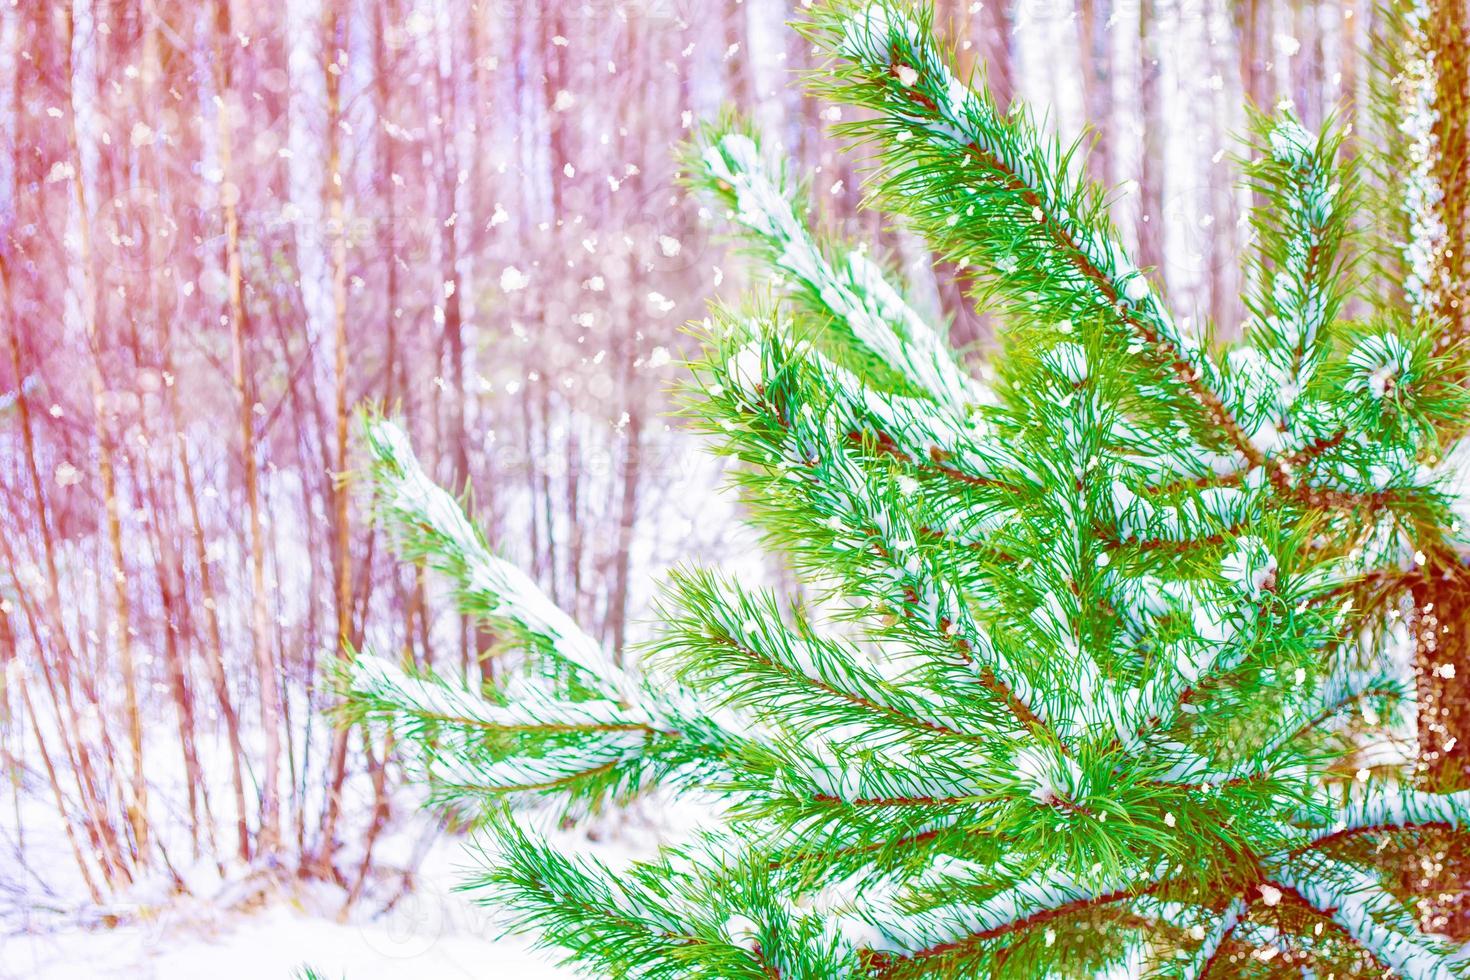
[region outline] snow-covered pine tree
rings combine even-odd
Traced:
[[[1381,604],[1358,601],[1452,540],[1453,516],[1431,463],[1464,422],[1463,363],[1408,313],[1346,323],[1340,313],[1358,279],[1345,246],[1357,185],[1330,129],[1314,135],[1285,113],[1258,121],[1248,174],[1261,196],[1245,339],[1222,347],[1175,318],[1146,273],[1131,262],[1073,151],[953,75],[924,11],[881,2],[822,6],[804,29],[834,60],[819,89],[864,111],[848,130],[881,152],[874,197],[973,273],[980,300],[1005,319],[1002,348],[978,384],[868,249],[812,232],[804,190],[740,123],[712,127],[691,157],[692,178],[716,199],[773,283],[772,298],[712,312],[689,410],[734,458],[753,519],[806,579],[806,601],[793,604],[709,570],[673,576],[643,666],[623,669],[520,571],[494,554],[453,498],[426,478],[400,429],[376,416],[364,423],[377,502],[403,556],[442,571],[463,605],[527,654],[527,667],[482,692],[361,656],[343,676],[357,716],[394,727],[440,800],[488,817],[481,871],[468,883],[596,976],[737,978],[1147,976],[1468,976],[1454,945],[1419,928],[1414,901],[1380,853],[1470,821],[1470,794],[1419,790],[1381,746],[1412,732],[1413,679],[1393,652],[1396,625]],[[624,871],[561,854],[493,803],[536,797],[575,812],[614,805],[656,788],[713,799],[714,830]]]

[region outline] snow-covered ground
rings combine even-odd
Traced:
[[[118,905],[105,911],[119,913],[126,921],[109,928],[98,910],[80,907],[65,911],[33,892],[30,907],[0,909],[0,980],[61,980],[124,977],[145,980],[259,980],[295,977],[308,965],[324,978],[356,980],[427,977],[532,980],[565,980],[576,974],[557,965],[557,952],[535,949],[528,938],[504,935],[504,920],[456,888],[474,862],[461,835],[435,836],[426,852],[415,846],[433,831],[422,812],[385,834],[378,853],[385,867],[414,867],[414,889],[403,890],[396,880],[381,883],[342,919],[343,891],[332,886],[291,882],[259,889],[238,881],[215,881],[210,887],[196,883],[194,896]],[[643,802],[627,813],[568,830],[555,829],[543,817],[527,817],[537,831],[552,836],[560,849],[584,853],[615,866],[652,853],[660,842],[682,837],[700,813]]]
[[[521,980],[559,980],[572,974],[553,965],[553,954],[531,950],[528,942],[516,937],[499,939],[493,920],[458,897],[421,890],[407,897],[392,911],[376,921],[338,923],[329,909],[313,909],[298,901],[273,903],[261,911],[203,923],[165,912],[157,922],[105,930],[70,930],[40,935],[8,936],[0,941],[0,978],[56,980],[108,977],[222,980],[294,977],[308,963],[323,977],[362,980],[397,978],[517,978]]]

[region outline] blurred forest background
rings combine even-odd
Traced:
[[[787,26],[807,0],[7,0],[0,13],[0,739],[0,923],[110,909],[121,897],[194,890],[202,873],[225,882],[298,875],[385,902],[412,883],[412,867],[377,859],[375,842],[404,813],[389,743],[332,727],[322,668],[348,645],[405,657],[446,674],[494,675],[495,640],[461,619],[430,579],[393,561],[352,483],[354,407],[376,401],[400,413],[440,481],[473,490],[485,534],[618,654],[632,643],[661,568],[684,558],[734,562],[773,582],[788,575],[750,556],[734,500],[716,493],[720,468],[667,412],[690,343],[681,330],[711,296],[739,285],[740,263],[722,250],[714,219],[678,189],[674,148],[727,104],[743,109],[812,181],[812,197],[832,226],[882,240],[910,272],[918,303],[953,320],[952,340],[982,362],[990,325],[966,300],[960,278],[912,235],[862,212],[863,160],[829,135],[840,111],[803,96],[795,74],[813,67],[810,48]],[[1310,126],[1335,111],[1356,122],[1368,76],[1362,53],[1375,13],[1369,0],[943,0],[938,9],[965,66],[983,67],[999,97],[1026,99],[1066,139],[1093,125],[1088,170],[1115,191],[1117,223],[1174,301],[1232,335],[1241,319],[1237,262],[1247,235],[1235,154],[1247,107],[1289,99]]]

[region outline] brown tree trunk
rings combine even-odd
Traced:
[[[1238,212],[1235,194],[1235,177],[1223,151],[1219,150],[1205,162],[1210,221],[1204,250],[1208,263],[1209,312],[1221,337],[1234,338],[1242,333],[1245,311],[1240,296],[1239,237]],[[1211,74],[1220,79],[1220,90],[1213,93],[1211,117],[1215,136],[1222,138],[1239,125],[1237,113],[1242,92],[1241,83],[1232,79],[1229,48],[1225,45],[1210,43],[1208,57]],[[1208,17],[1222,21],[1229,16],[1229,5],[1234,5],[1234,0],[1211,0]],[[1207,38],[1212,37],[1207,27]]]
[[[1107,188],[1115,182],[1112,170],[1112,84],[1111,33],[1107,26],[1112,5],[1111,0],[1079,0],[1078,29],[1085,110],[1088,124],[1093,127],[1095,135],[1088,158],[1089,171],[1093,179]]]
[[[89,350],[88,376],[97,433],[99,475],[104,502],[120,669],[123,683],[124,716],[132,762],[132,778],[126,808],[133,835],[136,862],[143,867],[150,863],[147,787],[144,766],[143,733],[137,693],[137,674],[133,654],[132,618],[117,492],[115,451],[109,418],[109,405],[101,362],[102,350],[96,305],[98,292],[92,254],[91,221],[75,114],[75,78],[72,54],[74,39],[72,11],[68,5],[62,12],[65,72],[68,100],[66,109],[68,150],[72,168],[71,183],[78,215],[76,263],[82,274],[81,316]]]
[[[339,656],[346,656],[352,641],[352,589],[347,472],[348,468],[347,335],[347,284],[345,210],[341,155],[340,102],[341,76],[346,67],[339,56],[345,49],[344,26],[335,3],[328,3],[323,41],[324,77],[327,104],[326,111],[327,169],[325,186],[332,239],[331,262],[333,310],[335,455],[336,474],[331,486],[333,508],[336,630],[336,649]],[[337,846],[336,833],[341,811],[341,791],[345,778],[348,729],[340,725],[334,729],[328,765],[328,789],[317,860],[324,871],[329,868]]]
[[[537,469],[539,476],[539,496],[543,514],[546,543],[545,579],[552,602],[558,606],[562,603],[559,588],[559,568],[557,542],[559,536],[555,519],[550,460],[552,456],[551,434],[552,430],[550,392],[552,387],[550,377],[543,371],[537,383],[539,390],[538,405],[540,420],[540,435],[539,458],[544,462]],[[528,389],[525,397],[531,397]]]
[[[1352,128],[1345,138],[1342,152],[1345,160],[1356,156],[1358,141],[1362,138],[1361,127],[1369,124],[1358,94],[1360,53],[1358,40],[1364,6],[1359,0],[1341,0],[1341,20],[1339,40],[1340,66],[1340,77],[1339,88],[1341,104],[1340,111],[1344,124]]]
[[[1435,113],[1436,154],[1432,165],[1435,179],[1443,193],[1437,207],[1446,232],[1445,248],[1435,257],[1434,312],[1444,326],[1435,343],[1443,350],[1470,339],[1470,194],[1470,56],[1470,15],[1465,0],[1430,0],[1425,37],[1436,71]],[[1434,787],[1457,790],[1470,787],[1470,576],[1460,555],[1447,552],[1433,556],[1414,597],[1422,618],[1419,634],[1421,657],[1420,683],[1421,749],[1428,782]]]
[[[1016,91],[1015,75],[1011,53],[1012,47],[1013,16],[1011,10],[1011,0],[992,0],[982,5],[979,12],[981,33],[980,46],[984,62],[984,74],[987,85],[999,109],[1003,112],[1007,111]]]
[[[384,321],[386,340],[386,360],[383,396],[388,410],[393,410],[399,393],[398,332],[399,318],[397,234],[396,165],[395,142],[389,131],[388,122],[392,119],[391,74],[394,70],[395,54],[386,41],[386,31],[392,26],[396,27],[396,3],[392,0],[381,0],[373,5],[374,15],[374,110],[378,119],[375,147],[378,158],[378,177],[384,201],[384,214],[379,225],[378,246],[384,259],[383,277]]]
[[[634,406],[624,432],[625,446],[622,480],[619,496],[619,521],[617,531],[616,571],[609,603],[609,615],[611,622],[612,646],[616,662],[620,665],[624,663],[630,582],[632,562],[631,549],[637,518],[637,507],[643,450],[642,441],[642,413]]]
[[[1409,586],[1415,609],[1409,619],[1415,643],[1415,666],[1418,709],[1419,774],[1425,790],[1446,793],[1470,789],[1470,668],[1470,570],[1455,553],[1444,551],[1433,556]],[[1436,860],[1430,862],[1415,854],[1409,858],[1404,878],[1415,894],[1427,896],[1420,914],[1429,928],[1462,940],[1470,938],[1470,854],[1464,847],[1464,830],[1429,833],[1418,849]]]
[[[1411,585],[1415,608],[1414,629],[1419,706],[1418,730],[1421,754],[1420,768],[1427,786],[1439,792],[1453,792],[1470,787],[1470,738],[1461,737],[1470,730],[1470,671],[1463,668],[1470,660],[1470,571],[1452,552],[1435,555]]]
[[[60,787],[57,771],[47,747],[47,738],[39,726],[36,713],[23,673],[17,671],[16,676],[21,699],[31,723],[32,729],[58,812],[64,816],[70,810]],[[69,819],[63,818],[61,822],[78,869],[93,901],[100,905],[104,900]],[[107,873],[105,860],[99,855],[99,859],[103,864],[104,877]]]
[[[16,575],[19,563],[7,535],[0,535],[0,552],[24,614],[54,715],[59,721],[56,736],[66,754],[66,762],[76,786],[84,813],[84,828],[107,885],[113,888],[131,884],[133,867],[123,852],[120,836],[109,817],[107,803],[96,775],[76,704],[71,678],[74,653],[65,637],[65,624],[58,614],[51,621],[53,635],[60,634],[61,648],[54,671],[46,658],[45,628],[41,624]],[[112,752],[103,752],[104,762],[111,762]],[[62,810],[63,819],[69,819],[70,809]],[[94,700],[89,706],[93,710],[101,710]],[[115,779],[115,770],[108,768],[109,775]]]
[[[1165,171],[1164,162],[1165,128],[1160,81],[1162,70],[1157,32],[1158,0],[1141,0],[1139,7],[1139,104],[1143,125],[1143,143],[1140,154],[1138,246],[1140,266],[1153,268],[1155,283],[1164,286],[1164,227]]]
[[[746,43],[745,9],[741,2],[726,2],[723,6],[723,24],[726,47],[722,56],[727,72],[726,87],[731,104],[747,111],[753,108],[753,89],[749,68],[749,54]]]
[[[568,437],[566,457],[565,490],[568,521],[571,529],[567,560],[570,592],[569,599],[570,610],[577,621],[584,622],[588,611],[583,590],[582,567],[584,555],[584,534],[580,498],[581,464],[580,441],[575,425],[577,420],[572,418],[568,420]]]
[[[1270,83],[1266,65],[1270,59],[1269,44],[1269,10],[1263,10],[1263,0],[1241,0],[1235,6],[1237,38],[1242,85],[1249,103],[1259,109],[1270,110]]]
[[[247,359],[242,259],[240,253],[237,195],[222,193],[225,260],[227,272],[227,312],[231,333],[232,378],[238,405],[249,538],[251,590],[251,645],[258,683],[263,744],[263,766],[256,854],[270,854],[278,849],[281,838],[280,788],[280,685],[271,639],[266,597],[264,532],[259,493],[258,463],[254,429],[254,392]],[[229,0],[216,0],[215,64],[218,75],[217,88],[226,105],[232,93],[228,51],[235,42],[230,25]],[[223,187],[235,187],[231,152],[233,137],[227,111],[218,111],[218,155]]]
[[[250,855],[249,825],[242,770],[245,753],[241,740],[238,711],[230,693],[223,657],[224,647],[215,588],[186,439],[179,426],[179,413],[173,385],[169,384],[168,402],[174,425],[177,458],[189,513],[194,557],[199,570],[202,601],[207,632],[205,666],[225,728],[230,754],[230,779],[236,806],[236,849],[241,860],[248,860]]]
[[[623,339],[621,387],[626,408],[627,423],[622,432],[623,440],[622,478],[618,496],[618,522],[615,543],[613,580],[607,608],[608,626],[611,637],[611,648],[616,664],[624,663],[632,562],[632,546],[638,511],[638,494],[641,480],[643,419],[641,407],[634,395],[638,381],[634,363],[638,356],[631,337]],[[639,265],[637,254],[629,254],[628,259],[629,297],[641,296]],[[629,322],[636,322],[637,308],[635,300],[629,300]]]
[[[169,691],[174,704],[180,744],[187,783],[186,788],[195,858],[201,854],[201,839],[207,843],[210,851],[214,850],[213,816],[210,809],[207,781],[198,755],[194,703],[188,680],[179,635],[183,628],[182,590],[183,572],[170,532],[173,521],[167,520],[172,512],[164,507],[161,493],[150,478],[147,495],[155,574],[162,615],[161,629]]]
[[[0,302],[4,311],[11,367],[20,385],[15,404],[20,426],[23,453],[35,520],[40,532],[45,581],[44,605],[51,625],[51,636],[56,648],[55,671],[48,661],[41,633],[28,613],[37,655],[59,726],[58,736],[65,750],[68,767],[77,784],[78,796],[82,802],[87,832],[109,886],[132,880],[108,818],[91,755],[83,734],[71,677],[78,657],[71,643],[60,603],[61,588],[52,523],[37,459],[35,434],[19,346],[19,322],[12,300],[9,254],[0,255]],[[0,542],[13,579],[19,565],[7,539]],[[0,246],[8,249],[11,238],[6,234]],[[104,753],[104,764],[111,764],[112,753]]]
[[[1443,266],[1445,288],[1438,291],[1436,312],[1449,326],[1439,340],[1442,349],[1470,340],[1470,11],[1465,0],[1430,0],[1426,32],[1432,51],[1437,82],[1434,131],[1438,146],[1433,166],[1435,180],[1443,192],[1439,209],[1446,231],[1446,247],[1439,261]]]

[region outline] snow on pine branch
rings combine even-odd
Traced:
[[[506,819],[481,849],[483,872],[466,885],[487,905],[510,911],[514,927],[549,933],[587,975],[614,975],[666,980],[695,976],[739,980],[767,980],[771,977],[857,977],[864,972],[852,942],[844,940],[818,910],[795,905],[772,891],[764,876],[754,873],[738,838],[717,837],[663,852],[657,860],[616,871],[593,858],[565,856]]]
[[[877,491],[872,476],[852,454],[841,417],[829,411],[819,414],[812,409],[830,395],[813,383],[809,359],[789,346],[782,331],[756,327],[763,339],[729,352],[726,360],[711,364],[720,396],[711,403],[717,431],[731,439],[737,451],[766,471],[779,491],[765,495],[774,525],[794,519],[810,531],[791,540],[794,546],[810,551],[813,565],[831,571],[835,559],[846,560],[846,586],[881,607],[903,610],[894,628],[918,649],[932,652],[938,661],[960,659],[983,681],[991,672],[1021,718],[1049,722],[1054,716],[1032,677],[993,645],[978,624],[965,593],[935,561],[910,508],[919,511],[921,502]],[[788,401],[802,409],[787,414],[779,406]]]
[[[1313,832],[1314,840],[1341,834],[1362,831],[1389,830],[1440,825],[1456,828],[1470,827],[1470,790],[1442,794],[1422,791],[1396,783],[1388,783],[1354,791],[1352,797],[1337,811],[1329,824]]]
[[[1193,335],[1179,327],[1143,273],[1130,258],[1106,218],[1100,191],[1069,173],[1070,152],[1047,144],[1024,112],[1001,114],[988,94],[976,91],[954,77],[927,27],[889,0],[867,3],[833,3],[819,15],[817,40],[853,66],[823,90],[830,96],[875,110],[880,119],[858,126],[882,135],[890,166],[884,202],[917,218],[928,233],[958,259],[979,267],[991,287],[1021,317],[1057,324],[1095,318],[1124,325],[1143,350],[1155,352],[1164,364],[1179,365],[1178,379],[1251,458],[1264,455],[1224,411],[1218,369]]]
[[[781,166],[767,160],[756,140],[733,126],[712,129],[699,161],[718,196],[733,203],[732,218],[760,244],[759,251],[776,269],[805,287],[804,297],[847,329],[860,347],[906,381],[911,382],[941,404],[961,413],[970,404],[988,399],[982,387],[964,372],[936,329],[927,323],[888,281],[879,265],[858,250],[849,251],[845,264],[833,265],[823,244],[817,240],[797,214],[798,201],[794,185]]]
[[[759,709],[802,737],[816,732],[834,742],[870,747],[926,745],[937,751],[945,745],[968,752],[995,739],[975,730],[975,717],[963,717],[962,705],[950,705],[916,685],[906,685],[886,679],[860,650],[850,644],[822,635],[803,619],[788,627],[773,594],[751,592],[709,573],[678,573],[668,587],[669,601],[660,611],[665,627],[657,647],[677,676],[716,699]]]
[[[1001,935],[1024,927],[1030,921],[1072,907],[1104,904],[1147,891],[1150,875],[1104,881],[1085,881],[1055,870],[1016,881],[986,900],[975,901],[967,898],[916,912],[904,912],[896,908],[882,907],[865,909],[850,916],[854,921],[842,928],[847,935],[863,935],[870,949],[908,959],[921,959],[961,944]]]
[[[1293,862],[1283,862],[1269,871],[1273,881],[1295,892],[1318,914],[1329,918],[1379,962],[1411,980],[1453,980],[1461,973],[1454,965],[1454,943],[1424,935],[1401,901],[1385,890],[1381,883],[1368,873],[1351,865],[1312,851]]]
[[[474,789],[616,799],[662,782],[713,792],[728,805],[727,851],[707,862],[687,851],[617,873],[567,860],[508,826],[487,872],[535,926],[602,973],[660,976],[945,976],[1013,955],[1036,975],[1067,965],[1084,932],[1099,952],[1201,965],[1232,941],[1259,943],[1253,886],[1262,876],[1338,922],[1342,934],[1407,975],[1442,977],[1443,953],[1371,873],[1318,854],[1339,831],[1465,823],[1467,800],[1376,788],[1338,804],[1337,711],[1393,699],[1370,675],[1342,678],[1329,661],[1362,625],[1332,593],[1343,552],[1362,545],[1352,518],[1314,523],[1288,477],[1312,464],[1278,437],[1294,385],[1321,384],[1335,284],[1327,280],[1338,196],[1325,145],[1282,123],[1266,149],[1285,191],[1271,287],[1265,419],[1239,415],[1217,362],[1177,326],[1117,242],[1098,193],[1023,112],[1003,116],[944,66],[923,15],[836,0],[815,32],[846,59],[837,87],[879,117],[856,126],[891,140],[888,194],[949,253],[989,264],[989,289],[1017,319],[992,406],[980,406],[957,361],[861,251],[843,258],[808,229],[799,195],[747,134],[714,130],[696,164],[778,276],[797,287],[787,321],[747,323],[738,315],[710,331],[701,417],[732,457],[755,519],[821,594],[809,606],[862,626],[831,640],[799,609],[701,572],[676,578],[657,658],[635,684],[519,571],[497,560],[448,495],[427,481],[397,429],[369,427],[380,504],[405,554],[448,572],[466,608],[570,670],[568,701],[540,691],[445,692],[379,664],[362,675],[372,698],[443,739],[420,739],[437,780]],[[1360,358],[1331,347],[1345,411],[1381,412],[1413,364],[1381,378],[1368,341]],[[1345,439],[1333,465],[1381,463],[1400,484],[1414,465],[1412,436],[1382,450],[1384,424]],[[1148,895],[1187,909],[1185,930],[1136,915]],[[835,907],[814,896],[839,884],[857,897]],[[815,326],[816,345],[797,342],[804,325]]]
[[[414,676],[378,658],[362,654],[343,668],[342,689],[348,700],[348,716],[388,727],[397,735],[401,762],[419,774],[437,804],[463,808],[466,815],[477,816],[486,797],[533,794],[556,798],[569,807],[625,798],[678,767],[670,748],[686,748],[678,733],[653,726],[642,712],[605,701],[568,702],[528,686],[502,701],[441,679]]]
[[[575,783],[582,796],[631,791],[670,774],[678,776],[681,785],[697,784],[713,770],[723,770],[769,740],[759,721],[702,701],[696,693],[665,678],[638,677],[622,669],[517,567],[494,556],[454,499],[425,475],[399,426],[371,414],[363,418],[375,498],[393,533],[401,558],[423,561],[447,575],[465,608],[573,670],[575,678],[592,683],[575,685],[576,699],[566,701],[522,683],[478,704],[476,692],[454,689],[444,681],[413,677],[374,658],[358,657],[348,669],[347,685],[356,688],[355,711],[395,723],[411,734],[453,733],[458,755],[429,744],[426,757],[437,777],[462,790],[554,789]],[[505,744],[484,738],[487,731],[517,739]]]
[[[1269,737],[1262,746],[1259,754],[1266,758],[1304,738],[1317,737],[1350,708],[1356,708],[1375,725],[1385,720],[1399,706],[1409,701],[1412,679],[1407,684],[1399,667],[1359,668],[1340,655],[1314,684],[1307,686],[1298,696],[1287,699]]]
[[[984,524],[998,525],[1010,511],[1004,499],[1015,490],[1008,482],[1011,474],[1031,475],[1028,464],[1000,440],[993,438],[983,417],[975,409],[950,405],[882,390],[795,337],[793,324],[779,314],[769,318],[755,317],[732,319],[723,324],[726,335],[750,339],[721,366],[743,391],[759,395],[765,364],[761,337],[790,349],[790,358],[800,358],[814,377],[813,390],[821,392],[825,412],[851,435],[870,435],[885,447],[885,452],[902,458],[920,472],[942,476],[963,486],[974,508],[988,510]],[[995,491],[983,502],[976,500],[982,487]]]
[[[630,690],[630,681],[595,640],[555,605],[522,569],[492,554],[482,535],[474,528],[453,496],[433,482],[414,456],[406,434],[393,422],[371,415],[363,418],[363,432],[372,460],[373,491],[381,513],[389,522],[405,558],[422,558],[449,576],[464,607],[512,629],[536,649],[596,680],[602,695],[624,701]]]
[[[490,731],[565,732],[657,731],[654,720],[642,707],[622,705],[608,700],[567,700],[554,697],[534,685],[518,685],[514,698],[499,704],[489,700],[480,692],[458,687],[438,678],[416,676],[380,657],[358,657],[352,667],[350,695],[357,703],[386,706],[392,714],[429,723],[444,723]]]
[[[1169,966],[1178,972],[1173,974],[1184,980],[1199,980],[1213,961],[1224,942],[1245,916],[1247,904],[1237,896],[1216,918],[1213,924],[1206,932],[1200,944],[1187,959]]]
[[[388,726],[397,734],[404,761],[422,773],[438,802],[453,803],[507,793],[543,793],[571,803],[626,796],[667,771],[666,746],[683,742],[680,733],[638,707],[628,707],[603,699],[568,701],[532,685],[519,685],[505,696],[473,690],[442,678],[414,675],[376,656],[360,655],[342,668],[341,687],[347,699],[349,716]]]
[[[843,436],[856,404],[893,417],[895,407],[912,400],[866,390],[857,379],[809,349],[793,344],[781,326],[752,322],[731,330],[737,336],[764,336],[741,347],[715,368],[721,397],[776,419],[775,403],[827,403],[825,412],[789,412],[776,426],[762,427],[732,410],[739,427],[720,430],[735,434],[747,429],[780,434],[749,455],[777,480],[780,521],[789,519],[796,503],[789,490],[799,486],[816,528],[800,538],[801,547],[812,547],[829,570],[835,553],[852,556],[854,564],[847,575],[856,590],[872,596],[879,606],[907,609],[897,629],[911,641],[946,656],[961,648],[973,666],[992,670],[1030,712],[1067,741],[1102,732],[1121,739],[1126,751],[1143,750],[1146,731],[1167,728],[1178,714],[1180,695],[1202,678],[1237,663],[1236,623],[1256,618],[1262,583],[1273,576],[1274,561],[1256,538],[1245,540],[1219,566],[1222,579],[1239,579],[1237,592],[1222,596],[1189,583],[1140,581],[1136,589],[1113,585],[1111,595],[1129,615],[1146,614],[1139,630],[1179,609],[1189,609],[1195,632],[1177,637],[1167,650],[1170,655],[1135,686],[1103,674],[1088,645],[1078,641],[1070,624],[1077,617],[1058,603],[1076,604],[1062,583],[1072,575],[1064,566],[1031,617],[1037,629],[1068,654],[1054,658],[1046,675],[1025,669],[989,640],[971,610],[986,605],[972,580],[959,587],[924,559],[934,551],[921,528],[949,528],[960,515],[979,514],[955,532],[961,544],[983,543],[985,530],[999,528],[1017,516],[1012,489],[995,492],[992,500],[970,511],[930,513],[922,494],[874,495],[873,475],[852,459]],[[967,447],[961,458],[994,460],[975,470],[1000,479],[1021,477],[1034,484],[1043,478],[1019,461],[1014,448],[973,431],[956,433]],[[1172,514],[1192,514],[1203,535],[1238,522],[1246,495],[1236,488],[1208,488]],[[1066,356],[1057,371],[1077,375],[1079,351]],[[1202,759],[1183,762],[1191,774],[1210,771]],[[1033,571],[1061,553],[1049,548]],[[1062,522],[1080,534],[1089,521]],[[1142,505],[1133,497],[1123,519]],[[1079,449],[1065,458],[1087,458]],[[810,374],[811,387],[796,382]]]
[[[1292,414],[1301,396],[1315,378],[1327,352],[1320,336],[1340,308],[1346,281],[1337,259],[1351,201],[1334,162],[1340,140],[1310,135],[1288,111],[1275,119],[1261,121],[1263,156],[1250,166],[1249,181],[1270,205],[1253,211],[1260,256],[1255,265],[1260,295],[1251,300],[1255,319],[1250,332],[1254,350],[1261,354],[1260,370],[1246,373],[1248,413],[1255,443],[1265,452],[1281,447],[1294,427]]]

